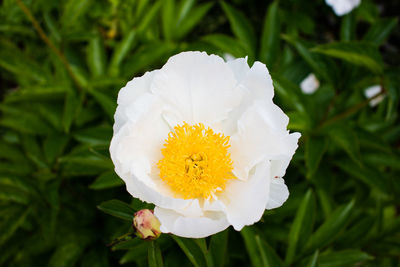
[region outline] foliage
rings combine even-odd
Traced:
[[[233,265],[274,266],[341,266],[359,264],[366,266],[398,266],[400,251],[400,188],[399,171],[400,167],[398,102],[400,94],[399,43],[399,30],[396,18],[381,14],[377,5],[368,0],[362,0],[361,6],[345,17],[336,17],[324,1],[270,1],[260,5],[255,1],[220,2],[187,0],[111,0],[107,1],[73,0],[54,1],[44,0],[3,0],[0,9],[0,58],[2,97],[0,108],[0,266],[106,266],[133,262],[139,266],[229,266]],[[131,198],[114,172],[108,151],[118,90],[132,77],[161,66],[169,56],[185,50],[201,50],[222,55],[228,53],[235,57],[248,56],[250,63],[259,60],[266,63],[272,75],[276,92],[275,100],[290,116],[289,129],[302,132],[299,148],[285,176],[291,195],[286,204],[277,210],[266,211],[261,222],[237,232],[230,229],[205,239],[185,239],[164,234],[156,241],[127,240],[110,248],[105,245],[130,230],[132,212],[150,205]],[[303,95],[298,85],[309,72],[314,72],[322,84],[314,95]],[[372,109],[362,94],[365,87],[380,84],[385,100]],[[391,5],[388,1],[380,6],[385,10]]]

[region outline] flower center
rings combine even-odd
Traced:
[[[183,125],[178,125],[170,132],[162,150],[161,150],[163,157],[157,164],[160,171],[160,176],[162,180],[166,182],[175,194],[185,199],[197,198],[201,197],[208,199],[214,192],[224,190],[227,180],[235,177],[232,175],[233,163],[228,152],[229,144],[229,136],[225,136],[220,133],[216,133],[211,129],[206,127],[202,124],[190,125],[184,122]]]

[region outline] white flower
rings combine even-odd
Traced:
[[[161,223],[161,231],[185,237],[199,238],[211,235],[225,229],[230,225],[239,230],[260,220],[265,209],[280,207],[288,199],[289,192],[282,178],[295,151],[300,134],[296,133],[289,134],[287,128],[288,118],[272,100],[274,92],[271,78],[265,65],[257,61],[250,69],[245,59],[241,58],[226,62],[218,56],[197,52],[184,52],[170,58],[161,69],[146,73],[141,77],[135,78],[119,91],[118,106],[115,114],[114,135],[111,142],[110,151],[116,172],[125,181],[129,194],[144,201],[155,204],[155,214]]]
[[[346,14],[350,12],[355,8],[361,3],[361,0],[325,0],[326,4],[332,7],[337,16],[341,16]]]
[[[364,94],[367,99],[373,98],[381,92],[381,86],[379,85],[373,85],[375,86],[371,86],[365,89],[364,90]],[[369,103],[370,106],[373,107],[377,105],[384,99],[384,95],[381,95],[371,100]]]
[[[319,81],[313,73],[311,73],[300,83],[300,87],[303,93],[306,94],[313,94],[319,87]]]

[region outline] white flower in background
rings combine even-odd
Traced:
[[[381,86],[379,85],[375,85],[369,87],[364,90],[364,94],[367,99],[373,98],[381,92]],[[384,99],[384,95],[381,95],[371,100],[369,103],[370,106],[373,107],[377,105]]]
[[[303,93],[306,94],[312,94],[318,89],[320,84],[319,81],[313,73],[311,73],[300,83],[300,87]]]
[[[250,69],[244,57],[227,62],[217,56],[199,52],[184,52],[170,58],[161,69],[146,73],[141,77],[135,78],[119,91],[118,104],[115,116],[114,135],[111,142],[110,151],[116,172],[125,182],[130,195],[156,205],[154,213],[161,223],[161,232],[172,233],[179,236],[196,238],[205,237],[226,229],[230,225],[239,230],[260,220],[265,210],[281,206],[288,199],[289,191],[282,178],[295,151],[300,134],[287,132],[288,117],[272,101],[274,93],[272,81],[265,65],[257,61]]]
[[[336,15],[341,16],[346,14],[350,12],[355,8],[361,3],[361,0],[325,0],[326,4],[332,7]]]

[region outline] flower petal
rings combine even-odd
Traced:
[[[223,122],[222,129],[226,135],[233,135],[238,129],[237,122],[245,111],[257,101],[266,101],[270,102],[273,99],[274,91],[271,77],[264,63],[257,62],[256,61],[250,69],[247,63],[247,58],[240,58],[227,63],[234,73],[236,78],[238,81],[237,88],[241,93],[241,100],[240,105],[236,106],[229,114],[229,118]]]
[[[230,180],[226,186],[226,189],[218,195],[218,201],[222,202],[224,206],[224,211],[230,224],[239,232],[245,225],[250,225],[260,220],[263,214],[269,198],[270,184],[270,163],[267,161],[263,161],[254,168],[254,174],[251,175],[247,181],[235,180]]]
[[[240,91],[235,88],[237,82],[232,71],[222,58],[204,53],[196,52],[184,52],[170,58],[160,71],[155,76],[151,88],[152,92],[162,98],[165,103],[170,105],[180,112],[182,120],[190,124],[195,124],[199,122],[209,126],[227,118],[229,111],[239,104],[241,97]]]
[[[273,209],[282,206],[283,203],[287,200],[289,196],[289,192],[287,187],[284,182],[284,179],[277,177],[279,178],[272,178],[271,180],[269,198],[266,207],[266,209]]]
[[[117,101],[118,105],[114,118],[115,120],[114,128],[114,132],[116,132],[130,119],[129,114],[126,113],[126,109],[130,107],[134,103],[142,96],[146,93],[150,93],[150,85],[152,81],[154,76],[158,72],[157,71],[146,72],[143,76],[135,78],[128,82],[125,87],[122,88],[119,92]]]
[[[170,233],[174,234],[178,236],[190,238],[201,238],[209,236],[221,231],[227,228],[229,224],[224,214],[220,212],[208,212],[201,217],[189,217],[183,216],[173,210],[156,207],[154,213],[161,223],[161,232],[166,233]]]
[[[326,4],[332,7],[336,15],[341,16],[346,14],[350,12],[355,8],[361,3],[361,0],[325,0]]]
[[[281,160],[291,159],[297,147],[297,141],[299,134],[289,134],[286,128],[288,121],[287,117],[271,100],[270,102],[256,101],[254,105],[247,110],[238,121],[238,131],[231,139],[231,147],[230,151],[234,166],[233,172],[240,180],[246,180],[250,171],[255,165],[264,160]],[[280,165],[286,168],[285,162]],[[282,173],[281,167],[278,173]]]

